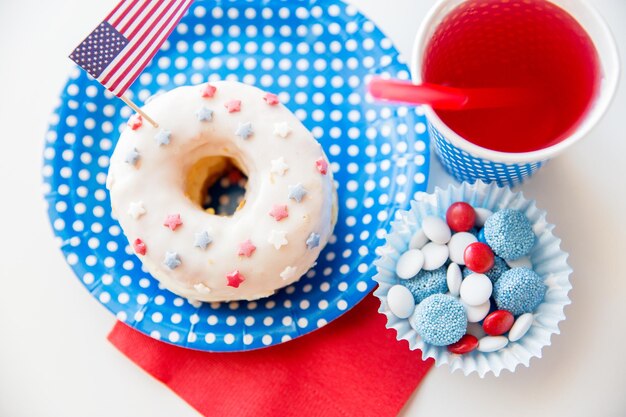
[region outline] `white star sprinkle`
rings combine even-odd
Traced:
[[[128,214],[135,220],[139,218],[146,213],[146,210],[142,201],[138,201],[140,202],[131,202],[129,205]]]
[[[279,158],[272,160],[271,161],[271,167],[270,171],[272,174],[276,174],[280,176],[283,176],[288,169],[289,168],[285,161],[283,157],[279,157]]]
[[[286,122],[282,122],[280,123],[275,123],[274,126],[274,135],[278,136],[282,138],[286,138],[291,132],[292,131],[288,124]]]
[[[284,231],[271,230],[270,234],[268,238],[268,242],[271,244],[278,250],[283,246],[287,244],[288,242],[286,238],[286,232]]]
[[[292,279],[295,276],[297,268],[292,266],[288,266],[280,273],[280,277],[285,281]]]
[[[202,283],[196,283],[198,284],[194,284],[193,288],[197,291],[204,294],[207,294],[211,292],[211,288]]]
[[[170,142],[171,132],[163,129],[161,129],[155,136],[154,138],[159,146],[168,145]]]

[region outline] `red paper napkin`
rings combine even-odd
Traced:
[[[160,342],[118,322],[107,338],[123,353],[150,374],[165,384],[204,416],[271,417],[338,417],[365,416],[388,417],[396,416],[432,365],[432,361],[421,361],[421,352],[409,350],[406,341],[395,341],[395,331],[385,329],[385,317],[377,312],[379,301],[369,294],[362,302],[342,317],[313,333],[270,348],[238,353],[209,353],[190,350]]]

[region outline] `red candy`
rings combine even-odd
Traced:
[[[480,242],[474,242],[466,247],[463,258],[466,266],[472,271],[478,273],[484,273],[490,270],[494,265],[495,259],[493,251],[487,244]]]
[[[137,238],[133,243],[133,248],[135,252],[139,255],[145,255],[147,251],[147,249],[146,245],[141,239]]]
[[[465,334],[460,340],[452,344],[447,347],[448,351],[455,354],[463,354],[468,353],[472,351],[477,348],[478,344],[478,339],[474,336],[469,334]]]
[[[136,130],[140,127],[141,127],[143,123],[143,119],[141,115],[137,114],[136,114],[132,116],[131,117],[127,123],[127,124],[132,130]]]
[[[510,330],[513,325],[515,320],[513,315],[509,312],[504,310],[497,310],[487,315],[483,322],[483,328],[486,333],[491,336],[497,336],[502,335]]]
[[[464,202],[456,202],[449,207],[446,213],[446,220],[449,227],[456,232],[466,232],[472,229],[475,224],[476,215],[472,206]]]

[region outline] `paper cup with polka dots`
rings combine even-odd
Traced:
[[[619,77],[619,60],[616,44],[607,25],[595,9],[584,0],[548,0],[565,10],[577,20],[590,36],[596,48],[599,58],[601,78],[596,97],[578,125],[566,138],[551,146],[531,152],[513,153],[496,151],[482,147],[467,140],[447,126],[430,106],[424,106],[428,122],[428,129],[433,141],[434,149],[446,170],[458,180],[472,182],[479,179],[487,182],[494,181],[501,185],[514,185],[520,183],[534,173],[549,160],[556,156],[587,135],[605,113],[616,91]],[[466,0],[439,0],[424,19],[414,41],[411,65],[412,80],[417,84],[422,83],[422,65],[427,44],[439,24],[450,11]]]
[[[535,202],[524,198],[523,193],[514,193],[507,187],[503,188],[494,183],[487,184],[479,180],[475,184],[463,183],[459,186],[450,186],[445,190],[437,188],[433,194],[419,193],[408,211],[397,210],[391,229],[387,235],[385,245],[377,249],[378,258],[375,262],[377,273],[373,279],[379,284],[374,294],[382,302],[379,311],[387,317],[387,328],[396,330],[398,340],[407,340],[411,350],[421,349],[423,359],[434,358],[436,367],[447,363],[452,371],[460,370],[466,375],[477,373],[481,378],[490,373],[499,376],[504,369],[514,372],[518,365],[529,366],[531,358],[542,356],[542,349],[550,345],[552,335],[559,334],[559,323],[565,319],[564,307],[571,303],[568,294],[571,288],[569,277],[572,271],[567,262],[568,254],[560,249],[560,240],[553,233],[554,226],[546,221],[546,212],[537,208]],[[532,224],[537,240],[529,255],[534,271],[541,276],[548,288],[544,300],[533,312],[533,322],[527,334],[516,342],[509,342],[507,346],[497,352],[485,353],[476,350],[464,355],[451,354],[445,347],[435,346],[425,343],[413,327],[410,319],[399,319],[390,310],[386,299],[390,288],[401,283],[395,272],[396,263],[400,255],[408,249],[410,239],[419,228],[424,217],[434,215],[445,219],[446,210],[453,202],[464,201],[475,207],[483,207],[494,212],[506,208],[516,209],[524,213]],[[482,327],[472,324],[468,328],[468,332],[480,338]]]

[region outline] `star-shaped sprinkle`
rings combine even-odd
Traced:
[[[155,136],[154,138],[159,146],[168,145],[170,142],[171,132],[163,129],[161,129]]]
[[[245,241],[240,243],[239,246],[238,255],[241,256],[250,257],[254,252],[256,250],[256,246],[252,243],[250,239],[248,239]]]
[[[281,122],[279,123],[275,123],[274,126],[274,132],[273,130],[274,135],[278,136],[282,138],[286,138],[292,131],[287,122]]]
[[[197,291],[204,294],[207,294],[211,292],[211,288],[210,288],[206,285],[202,283],[197,283],[195,284],[194,284],[193,288]]]
[[[268,242],[274,246],[277,250],[288,243],[287,239],[286,238],[286,232],[284,231],[271,230],[270,234],[268,238]]]
[[[199,122],[200,121],[212,121],[213,119],[213,110],[211,110],[204,106],[201,107],[201,108],[196,111],[196,116]]]
[[[201,88],[201,96],[204,98],[210,98],[214,97],[216,91],[216,87],[208,83]]]
[[[237,129],[235,133],[235,135],[240,137],[245,140],[246,139],[253,134],[252,126],[251,122],[247,122],[243,123],[240,122]]]
[[[132,130],[136,130],[140,128],[141,127],[143,123],[143,119],[141,115],[139,114],[135,114],[128,120],[127,124]]]
[[[146,210],[143,202],[141,201],[137,201],[139,202],[131,202],[129,205],[128,213],[132,218],[136,220],[146,213]]]
[[[226,275],[227,281],[228,281],[227,286],[234,287],[232,288],[237,288],[245,281],[245,277],[238,271],[240,270],[234,270]]]
[[[202,231],[194,234],[195,237],[194,246],[200,248],[204,250],[205,249],[211,244],[213,240],[211,236],[209,235],[207,231]]]
[[[313,249],[319,246],[320,242],[320,235],[314,232],[312,232],[309,236],[306,241],[306,245],[308,249]]]
[[[176,252],[171,252],[167,251],[165,255],[163,263],[171,270],[175,269],[179,266],[180,266],[182,262],[179,256]]]
[[[133,166],[135,166],[140,158],[140,155],[136,148],[132,148],[134,149],[129,152],[128,152],[125,158],[125,162]]]
[[[323,175],[326,175],[328,171],[328,164],[326,160],[322,157],[319,158],[319,159],[315,161],[315,165],[319,173]]]
[[[264,102],[265,100],[267,104],[272,106],[275,105],[279,103],[279,100],[277,95],[272,93],[266,93],[264,97],[263,96]]]
[[[288,209],[287,205],[274,205],[272,209],[270,210],[269,215],[273,217],[276,221],[280,221],[283,219],[288,217]]]
[[[300,203],[307,193],[307,191],[300,182],[298,184],[291,186],[289,186],[289,191],[288,198],[292,199]]]
[[[145,243],[145,242],[138,238],[134,240],[133,244],[133,248],[135,252],[139,255],[145,255],[147,251],[147,247]]]
[[[172,214],[167,216],[163,224],[164,226],[169,228],[170,230],[175,231],[178,227],[182,225],[183,223],[179,214]]]
[[[280,277],[285,281],[292,279],[295,276],[297,268],[292,266],[288,266],[280,273]]]
[[[226,109],[227,109],[229,113],[238,112],[241,110],[241,101],[239,100],[233,100],[226,102],[224,105]]]
[[[289,168],[287,164],[285,162],[284,157],[279,157],[279,158],[272,160],[271,161],[271,167],[270,171],[272,174],[276,174],[282,176],[283,176],[288,169]]]

